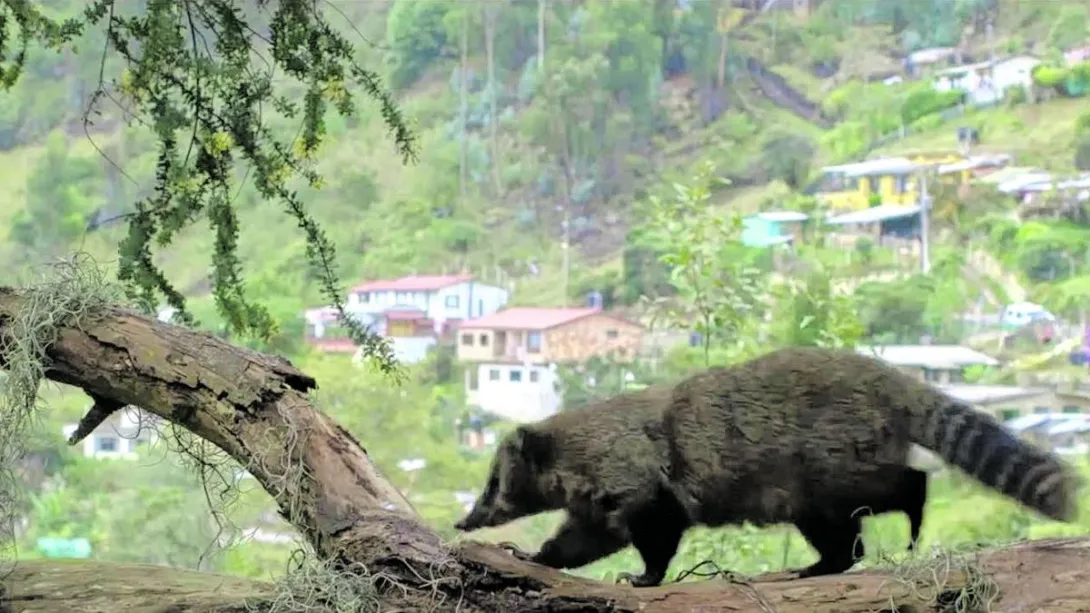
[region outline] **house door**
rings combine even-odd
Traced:
[[[501,356],[506,354],[506,343],[507,337],[505,331],[496,331],[494,334],[494,343],[493,347],[495,356]]]
[[[391,337],[408,337],[413,335],[413,322],[405,320],[394,320],[388,322],[387,329],[387,335]]]

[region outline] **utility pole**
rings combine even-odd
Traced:
[[[562,250],[563,261],[562,265],[563,285],[563,307],[568,307],[569,303],[570,262],[570,218],[569,207],[565,205],[563,210],[562,233]]]
[[[921,273],[928,274],[930,269],[930,261],[929,254],[930,242],[929,238],[930,226],[930,219],[931,197],[928,190],[928,174],[930,171],[930,166],[926,166],[919,174],[919,202],[920,236],[921,252],[920,257]]]

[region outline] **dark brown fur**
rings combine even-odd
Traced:
[[[580,409],[563,412],[535,424],[520,426],[499,444],[491,465],[488,483],[468,516],[455,526],[462,531],[499,525],[524,516],[557,509],[567,510],[567,517],[556,533],[531,557],[536,562],[556,568],[578,568],[633,544],[644,559],[645,571],[641,576],[627,576],[634,586],[660,584],[688,523],[686,512],[666,488],[664,465],[668,448],[662,434],[662,412],[672,395],[672,387],[660,386],[623,394]]]
[[[861,552],[859,507],[906,510],[914,524],[912,508],[918,507],[921,522],[927,475],[908,467],[909,448],[914,443],[933,451],[984,484],[1054,519],[1070,521],[1075,515],[1075,477],[1058,458],[1016,438],[992,418],[877,359],[846,350],[792,348],[775,351],[732,368],[713,368],[678,383],[664,422],[672,489],[688,510],[692,522],[715,526],[746,521],[759,525],[794,523],[822,558],[799,574],[806,576],[844,572]]]

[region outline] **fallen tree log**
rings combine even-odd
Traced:
[[[446,544],[420,521],[408,503],[374,466],[357,440],[309,403],[306,393],[317,384],[285,360],[232,345],[203,333],[155,321],[125,309],[115,308],[83,318],[79,327],[64,327],[48,350],[47,378],[84,389],[96,403],[85,419],[90,422],[119,407],[132,404],[183,427],[223,449],[249,470],[278,504],[281,514],[303,534],[321,557],[346,568],[365,568],[386,607],[414,611],[606,612],[800,612],[945,611],[955,601],[993,611],[1083,612],[1090,597],[1090,540],[1041,541],[986,553],[971,567],[941,570],[941,562],[917,572],[861,572],[804,580],[769,577],[744,582],[721,579],[640,589],[596,582],[522,561],[500,548],[474,543]],[[49,565],[22,565],[5,580],[14,611],[100,611],[57,588],[51,591],[33,575]],[[180,593],[174,601],[160,588],[162,609],[125,608],[128,591],[116,588],[113,610],[199,611]],[[0,288],[0,342],[25,299],[17,291]],[[58,598],[56,609],[44,605],[50,598]],[[114,571],[103,565],[103,577]],[[258,598],[264,588],[254,585]]]

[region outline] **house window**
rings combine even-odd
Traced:
[[[448,308],[459,308],[459,296],[455,295],[448,295],[445,299],[445,306]]]
[[[1065,405],[1062,409],[1062,413],[1079,413],[1081,412],[1079,407],[1075,405]]]
[[[500,373],[499,369],[490,369],[489,374],[489,381],[498,381],[500,378]]]
[[[360,303],[369,303],[371,299],[371,294],[368,292],[362,292],[358,294],[358,299]]]
[[[522,371],[519,369],[512,369],[509,374],[509,378],[510,382],[515,383],[521,382],[522,378]]]
[[[530,371],[529,376],[529,381],[532,383],[537,383],[539,380],[539,373],[536,371]]]
[[[461,341],[463,346],[473,346],[473,340],[474,336],[471,334],[462,334]]]
[[[479,345],[483,347],[484,347],[488,346],[489,342],[489,336],[486,334],[481,334],[479,338]]]
[[[1034,408],[1033,412],[1036,414],[1045,414],[1049,413],[1049,411],[1048,407],[1039,406]]]
[[[617,338],[619,334],[617,330],[615,329],[610,329],[606,331],[606,337],[608,340],[612,340]]]
[[[539,353],[541,349],[541,331],[532,331],[527,334],[527,351],[530,353]]]
[[[95,452],[117,452],[119,447],[117,438],[108,436],[97,436],[95,439]]]

